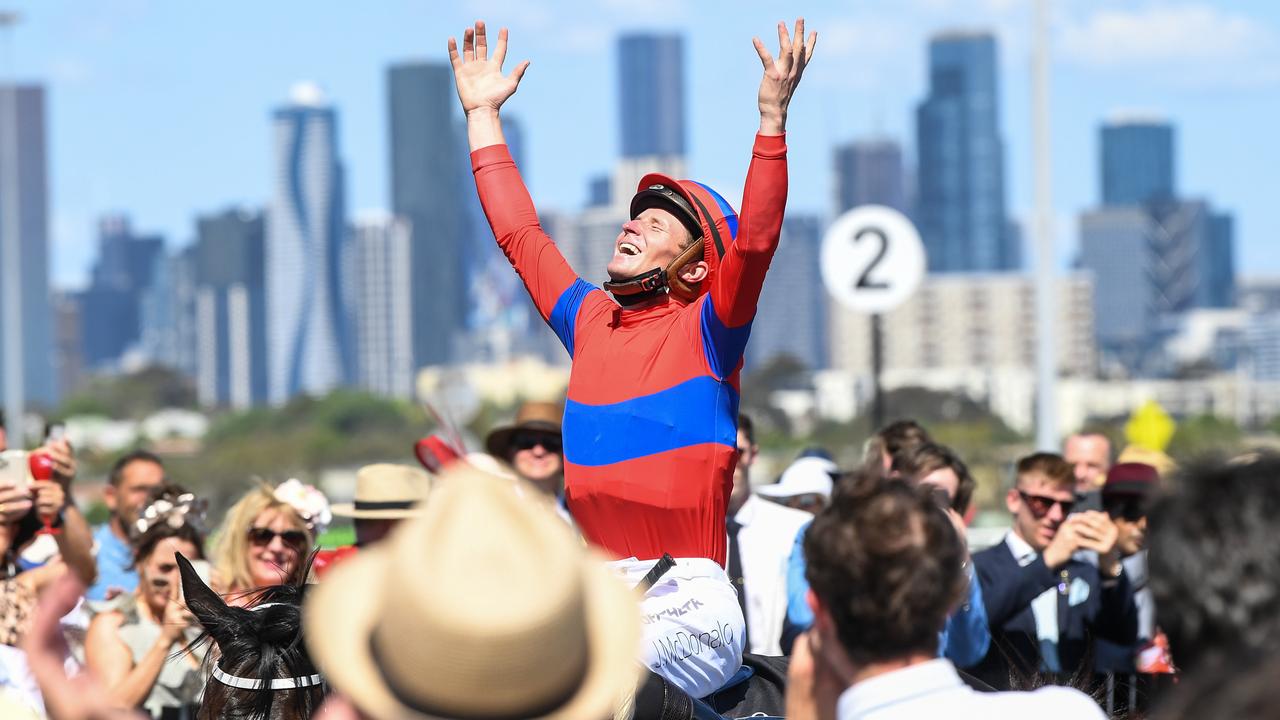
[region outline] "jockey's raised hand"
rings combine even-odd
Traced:
[[[779,22],[778,29],[780,52],[775,59],[759,38],[753,38],[753,43],[764,67],[764,73],[759,91],[758,100],[761,117],[760,134],[776,135],[784,133],[788,106],[805,68],[813,53],[817,38],[816,31],[805,37],[803,17],[796,20],[794,39],[789,35],[785,22]]]
[[[502,67],[507,49],[507,28],[500,29],[496,45],[490,55],[485,24],[477,19],[474,27],[464,30],[462,48],[460,53],[455,38],[448,38],[448,51],[459,98],[468,120],[468,133],[472,149],[502,142],[501,127],[497,119],[498,112],[503,103],[515,93],[520,81],[529,65],[529,61],[523,61],[508,75],[503,76]]]

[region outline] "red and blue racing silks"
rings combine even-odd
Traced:
[[[526,285],[535,305],[573,358],[563,424],[566,501],[585,538],[618,558],[656,559],[666,552],[677,558],[709,558],[723,565],[726,558],[725,514],[735,464],[740,368],[762,284],[779,238],[787,194],[786,137],[757,135],[744,192],[741,217],[711,189],[701,186],[717,204],[733,237],[707,281],[710,290],[688,305],[674,300],[641,309],[622,309],[606,292],[579,279],[539,224],[534,206],[505,145],[488,146],[472,153],[473,171],[484,208],[498,243]]]

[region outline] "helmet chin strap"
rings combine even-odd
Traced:
[[[663,294],[670,294],[685,302],[690,302],[698,296],[697,289],[679,278],[679,271],[694,258],[701,256],[703,249],[702,239],[692,243],[664,268],[655,268],[644,273],[622,280],[605,282],[603,286],[622,307],[629,307],[646,302]]]

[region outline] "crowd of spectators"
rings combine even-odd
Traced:
[[[1111,449],[1092,436],[1071,436],[1062,455],[1035,452],[1015,462],[1003,501],[1011,529],[998,543],[971,553],[966,538],[976,483],[963,460],[914,421],[893,422],[864,443],[860,466],[840,473],[824,449],[807,448],[772,481],[753,476],[759,454],[753,421],[739,418],[738,461],[727,512],[728,570],[746,620],[749,662],[781,658],[787,714],[793,717],[919,717],[931,709],[987,719],[1037,711],[1047,717],[1143,717],[1157,700],[1178,717],[1204,716],[1206,694],[1252,718],[1275,691],[1263,679],[1276,658],[1279,565],[1270,551],[1271,514],[1280,502],[1280,459],[1254,455],[1165,477],[1149,464],[1111,461]],[[0,590],[4,637],[0,652],[0,707],[18,717],[196,717],[219,651],[184,598],[179,559],[230,608],[262,606],[262,592],[308,572],[326,590],[316,596],[313,653],[328,685],[327,711],[338,717],[402,717],[428,707],[447,717],[500,717],[540,696],[559,698],[575,717],[698,717],[708,705],[665,688],[657,711],[636,662],[637,607],[592,550],[583,551],[563,502],[561,434],[553,411],[535,403],[486,439],[498,456],[474,456],[440,478],[403,465],[374,464],[357,472],[353,501],[329,507],[317,490],[297,482],[252,485],[225,514],[211,541],[204,500],[166,480],[162,458],[139,450],[119,458],[104,481],[109,520],[90,531],[68,492],[78,469],[66,441],[34,451],[58,454],[63,472],[47,485],[0,487],[5,574]],[[52,683],[89,683],[102,708],[73,708],[40,692],[41,644],[52,632],[68,651]],[[51,624],[38,625],[33,610],[41,590],[77,587],[77,600]],[[312,555],[331,514],[354,522],[356,545]],[[474,658],[445,662],[430,649],[441,643],[469,647]],[[1176,673],[1187,678],[1176,687],[1135,680]],[[585,638],[586,650],[572,646],[563,633]],[[41,638],[27,638],[33,625],[48,628]],[[53,533],[40,533],[51,508]]]

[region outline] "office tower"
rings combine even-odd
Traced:
[[[46,145],[45,90],[40,85],[0,85],[0,323],[5,325],[4,351],[0,353],[0,396],[18,412],[26,402],[50,407],[57,401],[54,367],[50,361],[53,351],[53,321],[48,282],[49,242],[47,224],[48,191]],[[10,376],[6,364],[11,353],[15,372]],[[9,322],[17,322],[11,330]]]
[[[1132,373],[1144,373],[1160,366],[1151,356],[1157,349],[1156,324],[1195,309],[1233,307],[1235,299],[1234,260],[1231,216],[1216,212],[1203,200],[1168,200],[1139,205],[1104,207],[1082,214],[1081,225],[1079,267],[1092,272],[1095,278],[1095,307],[1099,347],[1106,357]]]
[[[321,395],[347,382],[350,376],[346,325],[341,300],[340,262],[345,235],[344,178],[336,147],[336,113],[315,85],[303,84],[294,87],[290,103],[273,112],[275,186],[266,225],[266,261],[268,380],[269,400],[277,405],[300,393]]]
[[[413,279],[410,264],[411,231],[407,220],[383,215],[371,215],[357,219],[354,226],[349,260],[346,264],[355,335],[357,379],[360,386],[374,393],[407,399],[412,397],[414,384],[413,337],[411,306]]]
[[[785,218],[779,245],[773,259],[763,287],[746,352],[747,368],[758,369],[777,357],[785,355],[800,361],[805,367],[816,370],[827,367],[829,298],[821,280],[819,264],[822,226],[817,217],[792,213]]]
[[[1152,344],[1149,338],[1149,331],[1154,321],[1154,303],[1155,287],[1149,276],[1152,224],[1150,216],[1139,206],[1098,208],[1080,215],[1080,252],[1077,266],[1092,273],[1094,287],[1093,302],[1097,345],[1106,366],[1115,366],[1134,372],[1144,365]]]
[[[414,367],[452,362],[453,346],[465,323],[467,298],[467,251],[468,227],[466,201],[475,194],[473,181],[460,182],[469,167],[466,145],[453,115],[457,103],[450,66],[440,63],[406,63],[392,66],[387,73],[389,112],[392,213],[407,220],[411,231],[412,304],[414,333]]]
[[[196,373],[198,398],[202,405],[241,409],[266,402],[268,398],[267,310],[264,268],[265,248],[265,221],[261,211],[237,208],[198,218],[195,250],[197,273],[195,337],[199,349]]]
[[[55,348],[53,359],[59,393],[64,398],[75,394],[85,379],[83,355],[81,347],[82,334],[80,316],[81,304],[73,293],[55,292],[52,297],[54,338]]]
[[[111,372],[119,370],[125,353],[139,350],[142,337],[143,304],[146,292],[151,287],[165,255],[165,240],[159,235],[135,233],[126,215],[108,215],[99,220],[99,256],[92,270],[90,285],[81,295],[82,350],[87,368]]]
[[[934,37],[929,44],[929,93],[917,110],[918,185],[917,214],[919,227],[926,250],[929,270],[936,272],[1013,270],[1021,267],[1021,249],[1016,235],[1008,231],[1005,203],[1003,143],[998,126],[997,44],[992,34],[951,32]]]
[[[196,284],[195,247],[190,245],[181,251],[159,259],[150,286],[143,292],[140,308],[140,347],[137,355],[141,364],[168,367],[189,378],[197,377],[197,356],[195,338]]]
[[[874,204],[887,206],[904,213],[908,212],[902,149],[898,142],[888,139],[866,139],[836,147],[835,154],[836,186],[836,213],[840,214],[852,208],[862,205]]]
[[[684,44],[681,35],[644,33],[623,35],[618,42],[618,91],[623,158],[657,156],[682,156],[686,153]]]
[[[1123,115],[1112,118],[1101,127],[1100,162],[1102,206],[1138,205],[1154,201],[1167,201],[1175,197],[1175,180],[1174,131],[1172,125],[1162,119]]]

